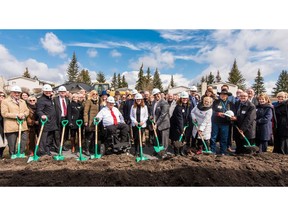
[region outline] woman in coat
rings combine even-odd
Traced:
[[[144,137],[143,135],[146,127],[146,123],[148,119],[148,111],[147,107],[144,102],[143,97],[140,93],[138,93],[135,95],[135,99],[134,104],[131,108],[130,116],[132,129],[133,131],[134,142],[135,150],[135,156],[139,155],[138,154],[140,142],[139,135],[139,130],[137,126],[141,126],[141,129],[142,143],[144,143]]]
[[[0,160],[3,156],[3,153],[7,144],[5,141],[4,134],[3,119],[2,115],[1,114],[1,109],[0,110]],[[5,96],[4,92],[0,91],[0,109],[1,107],[1,104],[3,100],[4,100],[6,96]]]
[[[201,136],[202,136],[206,144],[207,144],[211,137],[212,125],[212,112],[213,114],[212,107],[213,99],[209,96],[205,96],[202,100],[197,106],[192,109],[191,113],[192,121],[198,125],[198,127],[193,127],[193,129],[192,133],[193,137],[197,139],[197,150],[196,154],[202,154],[203,146],[203,142],[201,138]]]
[[[84,111],[84,115],[85,135],[85,139],[84,154],[88,156],[90,156],[90,150],[92,150],[94,146],[94,144],[91,145],[92,142],[93,144],[95,133],[95,126],[93,122],[95,116],[98,114],[99,110],[99,97],[97,91],[93,90],[89,93],[88,99],[85,103]]]
[[[75,143],[76,135],[77,134],[79,130],[77,124],[76,125],[76,120],[81,119],[83,119],[83,114],[84,108],[82,105],[81,101],[79,101],[79,95],[77,94],[73,94],[71,103],[69,104],[67,108],[68,110],[68,118],[70,130],[71,151],[71,153],[75,153],[75,149],[76,147]]]
[[[180,98],[177,102],[177,104],[170,119],[170,126],[171,124],[170,131],[170,138],[173,145],[175,141],[178,141],[183,131],[185,126],[193,127],[191,126],[193,125],[188,125],[191,111],[192,107],[189,101],[189,95],[187,92],[183,92],[180,94]],[[178,148],[174,146],[174,151],[175,155],[181,154],[180,155],[184,156],[185,154],[183,151],[184,146],[183,146],[178,149]],[[185,139],[185,135],[187,131],[186,129],[184,136],[182,140],[183,142]]]
[[[258,97],[258,104],[256,112],[257,117],[256,118],[256,142],[258,147],[259,145],[259,153],[266,152],[268,146],[268,142],[271,138],[272,130],[272,116],[273,118],[272,107],[271,102],[267,94],[263,93],[261,93]]]
[[[273,152],[276,153],[284,154],[288,154],[288,101],[284,99],[286,99],[286,94],[283,92],[279,92],[277,95],[277,100],[278,100],[274,105],[276,125],[275,126],[275,133],[274,131],[275,142]]]

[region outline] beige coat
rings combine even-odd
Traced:
[[[25,101],[21,99],[19,101],[19,106],[10,96],[8,97],[2,101],[1,106],[1,114],[4,120],[4,133],[18,132],[19,130],[19,125],[17,122],[16,118],[18,114],[23,114],[27,117],[29,114],[29,110],[27,106]],[[26,120],[25,120],[22,125],[22,131],[24,131],[28,130],[27,124]]]
[[[88,127],[86,127],[86,130],[90,130],[91,131],[95,130],[95,125],[94,127],[93,121],[94,117],[98,114],[99,110],[99,100],[98,98],[96,104],[93,103],[90,98],[90,100],[85,101],[84,114],[84,123],[88,123]]]

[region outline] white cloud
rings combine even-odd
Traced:
[[[89,49],[88,48],[87,53],[90,58],[93,58],[97,56],[98,54],[97,50],[92,48],[93,49]]]
[[[193,32],[186,30],[160,30],[159,32],[161,37],[167,40],[170,40],[178,42],[190,40],[193,38],[194,38],[193,33]]]
[[[24,71],[27,66],[32,77],[33,76],[37,76],[39,79],[53,82],[57,83],[61,83],[65,81],[66,77],[66,71],[68,64],[69,63],[65,63],[56,67],[57,68],[49,68],[48,65],[42,62],[38,62],[37,60],[33,59],[30,58],[23,61],[20,61],[10,54],[6,47],[0,44],[0,75],[1,75],[7,79],[16,76],[22,76],[22,75]]]
[[[59,40],[57,36],[51,32],[47,33],[46,33],[44,38],[40,38],[40,41],[44,49],[48,51],[49,54],[54,55],[58,55],[63,58],[66,57],[65,51],[66,47],[62,42],[63,41]]]
[[[111,48],[124,47],[133,50],[140,50],[140,48],[133,44],[128,42],[121,42],[107,41],[103,41],[105,42],[97,43],[93,43],[79,42],[67,44],[67,46],[87,47],[94,48],[101,48],[106,49]]]
[[[146,66],[152,68],[156,68],[160,69],[167,68],[173,68],[175,59],[172,53],[168,51],[162,52],[161,48],[158,46],[157,46],[153,48],[151,53],[150,54],[139,57],[136,61],[130,61],[129,67],[133,69],[134,70],[138,70],[142,64],[142,63]]]
[[[121,57],[123,55],[121,53],[114,49],[114,50],[111,51],[110,54],[113,58]]]
[[[276,81],[274,80],[270,80],[272,81],[264,82],[264,84],[265,88],[267,92],[265,92],[269,95],[272,95],[273,89],[275,86]]]

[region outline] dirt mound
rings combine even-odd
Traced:
[[[153,160],[143,161],[136,163],[135,158],[130,155],[113,155],[105,156],[100,159],[83,162],[76,161],[75,158],[68,158],[63,161],[55,161],[45,156],[38,161],[27,164],[27,159],[6,160],[0,161],[0,185],[3,186],[288,186],[288,168],[287,166],[288,158],[283,155],[267,153],[257,155],[227,156],[199,155],[183,157],[178,156],[165,160]]]

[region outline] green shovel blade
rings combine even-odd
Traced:
[[[77,160],[78,161],[87,161],[88,159],[82,155],[78,157]]]
[[[148,158],[144,156],[140,156],[142,157],[136,157],[136,162],[145,161],[143,160],[148,160]]]
[[[207,151],[203,151],[202,149],[202,153],[205,154],[213,154],[213,152],[208,150]]]
[[[32,156],[31,155],[28,159],[27,163],[29,163],[33,161],[38,161],[40,157],[36,155]]]
[[[66,158],[64,156],[59,154],[60,155],[57,155],[53,156],[53,159],[58,161],[62,161]]]
[[[95,153],[95,154],[90,156],[90,159],[98,159],[102,157],[102,155],[100,154]]]
[[[154,148],[155,152],[159,153],[160,151],[164,150],[164,146],[154,146]]]
[[[25,153],[19,154],[21,153],[19,153],[11,155],[11,159],[22,158],[26,158]]]

